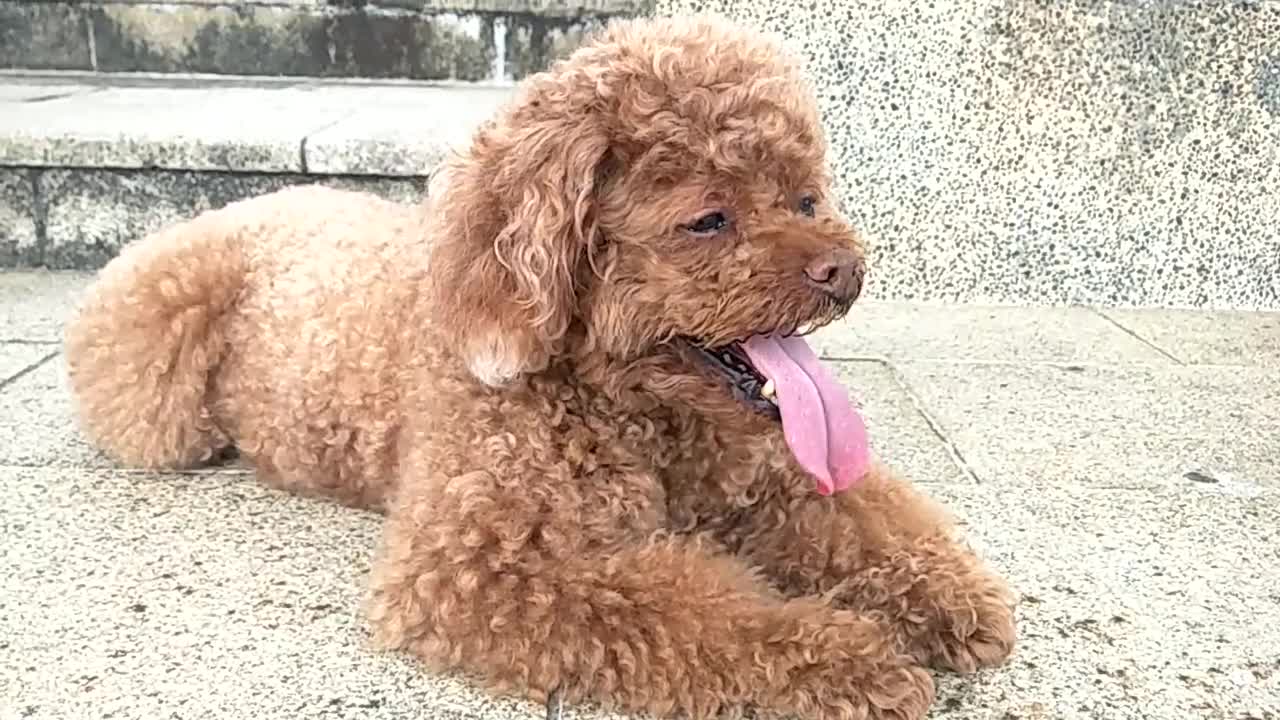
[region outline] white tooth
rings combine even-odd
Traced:
[[[776,388],[773,380],[770,379],[765,383],[760,392],[761,396],[768,399],[773,399],[776,395]]]

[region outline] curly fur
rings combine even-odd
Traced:
[[[271,485],[386,513],[386,530],[371,583],[368,617],[382,645],[411,652],[433,668],[465,670],[493,686],[541,699],[553,692],[623,710],[704,717],[748,709],[816,718],[921,718],[935,697],[928,665],[966,671],[1003,662],[1015,643],[1007,586],[957,541],[943,511],[882,465],[847,493],[823,498],[791,457],[777,423],[744,407],[680,340],[688,337],[709,345],[837,318],[849,309],[803,282],[806,264],[837,247],[862,255],[861,243],[832,205],[817,105],[793,63],[766,38],[714,19],[620,21],[554,68],[528,79],[507,109],[476,132],[420,206],[408,208],[359,194],[306,186],[245,200],[170,227],[124,249],[102,272],[66,333],[70,379],[85,434],[122,463],[156,469],[197,466],[235,447]],[[723,208],[732,223],[716,237],[693,236],[683,228],[707,208]],[[805,192],[820,199],[814,218],[795,210]]]

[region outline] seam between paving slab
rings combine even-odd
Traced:
[[[1170,352],[1161,347],[1152,341],[1142,336],[1135,331],[1125,326],[1102,309],[1095,307],[1089,307],[1090,311],[1120,330],[1179,365],[1184,365],[1188,364]]]
[[[0,336],[0,345],[16,345],[39,346],[60,347],[62,343],[57,340],[46,340],[18,337],[4,338]]]
[[[11,376],[0,381],[0,392],[38,368],[59,355],[61,350],[54,350],[44,356],[40,359],[28,365]]]
[[[879,365],[887,369],[896,385],[904,392],[915,411],[925,423],[931,432],[942,444],[952,464],[963,474],[975,483],[982,482],[975,471],[970,467],[957,446],[948,437],[938,421],[928,412],[923,400],[914,390],[899,369],[887,358],[871,356],[857,356],[841,357],[826,353],[821,353],[822,359],[837,362],[865,363]]]
[[[562,720],[564,708],[563,697],[558,688],[551,693],[545,704],[545,716],[546,720]]]
[[[895,382],[907,396],[914,409],[921,417],[934,435],[940,440],[953,464],[965,475],[975,483],[981,483],[981,479],[968,463],[959,448],[948,436],[940,424],[928,410],[923,400],[915,391],[899,368],[893,363],[886,360],[877,361],[888,369]]]

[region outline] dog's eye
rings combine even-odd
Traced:
[[[814,217],[816,214],[816,209],[817,201],[815,197],[808,195],[801,198],[799,206],[799,211],[803,214],[809,217]]]
[[[726,216],[723,212],[711,212],[699,218],[694,222],[686,226],[687,231],[700,235],[711,235],[716,233],[728,226],[728,220]]]

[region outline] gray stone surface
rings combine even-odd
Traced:
[[[1274,621],[1280,596],[1272,579],[1274,556],[1280,549],[1280,497],[1274,493],[1255,498],[1224,497],[1198,489],[1147,492],[1095,490],[1050,483],[1036,492],[1011,492],[1000,486],[970,484],[927,487],[960,519],[972,544],[1013,584],[1020,601],[1017,615],[1021,642],[1008,666],[967,677],[938,674],[938,702],[929,717],[953,720],[1185,720],[1189,718],[1273,718],[1280,712],[1280,639]],[[626,716],[603,712],[589,706],[558,708],[549,716],[558,720],[626,720]]]
[[[524,77],[581,43],[583,33],[608,17],[646,12],[653,4],[647,0],[390,0],[354,3],[332,0],[271,0],[251,3],[205,0],[169,2],[115,2],[87,5],[69,0],[42,1],[0,0],[0,67],[92,69],[106,71],[210,73],[272,76],[390,78],[473,81]]]
[[[24,170],[0,169],[0,266],[36,265],[40,262],[39,251],[40,245],[36,221],[38,216],[34,195],[34,173]]]
[[[549,17],[574,16],[585,14],[621,14],[643,12],[653,4],[648,0],[371,0],[367,5],[378,7],[420,10],[431,13],[448,12],[524,13]],[[254,0],[257,5],[307,6],[321,7],[336,4],[333,0]],[[167,4],[204,4],[211,5],[226,4],[226,0],[178,0]]]
[[[66,378],[65,363],[60,355],[41,364],[0,390],[0,466],[67,468],[113,468],[113,462],[86,443],[76,427]]]
[[[974,363],[906,362],[899,365],[909,387],[913,390],[967,463],[984,481],[1005,485],[1017,492],[1063,482],[1091,488],[1175,488],[1207,483],[1222,493],[1249,496],[1280,488],[1280,374],[1266,367],[1221,368],[1212,366],[1043,366]]]
[[[1280,309],[1280,201],[1280,52],[1270,40],[1280,34],[1280,6],[1273,2],[1094,3],[1083,0],[1049,4],[1000,0],[958,4],[827,0],[799,4],[760,0],[662,0],[659,13],[715,10],[779,33],[805,58],[824,104],[843,198],[874,247],[869,298],[985,303],[1036,302],[1254,309]],[[416,36],[337,12],[318,35],[282,20],[254,24],[254,18],[325,10],[259,5],[240,14],[206,4],[107,7],[9,2],[5,10],[82,25],[89,10],[111,22],[94,36],[100,49],[142,59],[120,68],[179,69],[203,57],[253,58],[254,72],[270,70],[268,56],[290,46],[272,33],[287,31],[334,68],[306,72],[337,73],[415,75],[404,63],[428,61],[411,47]],[[84,136],[76,147],[85,161],[172,164],[298,166],[308,123],[325,111],[255,113],[230,99],[193,116],[150,112],[170,127],[163,140],[146,140],[146,122],[128,136]],[[517,76],[569,48],[594,18],[564,20],[578,11],[572,1],[505,18],[489,64]],[[342,158],[408,159],[410,169],[425,152],[411,142],[401,154],[394,143],[416,137],[389,114],[370,113],[335,140]],[[57,162],[68,141],[51,132],[78,112],[67,109],[48,122],[35,110],[12,121],[27,138],[16,153],[11,132],[1,132],[0,156],[22,163]],[[462,10],[430,4],[431,23],[462,13],[507,12],[498,7]],[[0,45],[19,49],[57,35],[43,30]],[[233,133],[227,113],[267,118]],[[105,123],[103,129],[136,123],[138,113]],[[414,15],[388,6],[371,10],[377,16]],[[133,30],[157,33],[151,42],[128,38]],[[81,108],[70,98],[50,101],[57,108]],[[378,108],[386,98],[370,96],[360,108]],[[4,105],[0,118],[15,118],[15,108]]]
[[[466,141],[475,127],[513,95],[508,85],[442,86],[419,83],[295,82],[276,80],[164,78],[94,79],[9,76],[0,80],[0,166],[197,170],[245,173],[291,173],[426,176],[448,149]],[[253,121],[228,122],[229,116]]]
[[[330,0],[254,0],[254,5],[282,6],[324,7]],[[226,5],[228,0],[174,0],[161,4],[174,5]],[[148,0],[125,0],[137,4],[158,4],[148,2]]]
[[[958,465],[947,444],[935,431],[895,369],[887,363],[862,361],[829,361],[829,365],[859,407],[868,428],[872,450],[876,457],[915,482],[927,483],[971,482],[972,477],[965,468]]]
[[[1039,302],[1247,309],[1280,309],[1280,62],[1280,3],[1206,0],[1121,2],[998,0],[923,3],[912,0],[659,0],[658,13],[715,11],[777,33],[806,61],[824,106],[843,199],[874,245],[871,298],[984,302]]]
[[[61,344],[62,328],[91,277],[87,274],[38,271],[13,272],[0,272],[0,342],[21,342],[55,344]]]
[[[342,119],[306,137],[304,153],[308,172],[334,174],[373,174],[396,176],[427,176],[451,150],[465,146],[475,128],[512,97],[511,87],[470,87],[398,89],[380,92],[374,96],[364,88],[335,88],[325,93],[338,105],[358,109]]]
[[[0,465],[110,468],[112,462],[85,444],[75,427],[67,389],[64,358],[59,356],[16,380],[6,392],[0,394]],[[953,461],[946,445],[935,433],[891,368],[877,362],[841,362],[832,365],[861,407],[869,429],[874,452],[905,475],[923,482],[964,482],[970,480]],[[41,357],[57,347],[40,346]]]
[[[153,168],[250,172],[302,172],[301,140],[309,134],[350,115],[351,109],[316,93],[290,86],[246,87],[236,84],[176,85],[159,82],[146,86],[105,86],[88,93],[75,93],[38,102],[19,100],[0,103],[0,164],[103,168]]]
[[[410,658],[371,650],[359,608],[379,525],[378,518],[265,490],[248,475],[233,473],[170,476],[9,467],[0,469],[0,520],[6,535],[0,569],[6,580],[0,588],[0,677],[5,678],[4,717],[52,718],[194,716],[228,718],[543,718],[541,706],[492,697],[459,678],[425,673]]]
[[[89,30],[89,14],[86,5],[66,3],[24,2],[0,1],[0,68],[63,69],[87,70],[94,67]]]
[[[425,179],[354,179],[296,175],[245,175],[177,172],[99,171],[61,170],[41,173],[41,191],[47,205],[45,263],[46,267],[68,269],[99,267],[116,254],[120,248],[167,224],[187,218],[207,209],[223,206],[232,201],[282,188],[288,185],[316,182],[342,187],[363,189],[400,201],[415,199],[424,191]]]
[[[90,268],[100,266],[117,254],[120,248],[164,226],[241,198],[281,188],[290,183],[290,177],[274,176],[154,172],[58,170],[43,173],[40,178],[41,190],[47,204],[45,264],[52,268]]]
[[[94,11],[97,62],[99,69],[156,72],[199,72],[331,77],[394,77],[472,80],[490,78],[493,52],[492,27],[482,17],[446,14],[424,15],[346,7],[295,5],[282,6],[120,4],[103,6]]]
[[[0,340],[0,387],[7,386],[20,374],[33,368],[57,352],[56,348],[42,344],[4,342]]]
[[[895,360],[979,360],[987,362],[1038,362],[1068,364],[1148,363],[1159,364],[1174,362],[1166,354],[1120,328],[1092,309],[1080,307],[1047,307],[1030,313],[1024,307],[932,304],[866,301],[858,303],[844,320],[813,333],[814,348],[827,357],[877,357]]]
[[[576,16],[593,14],[608,15],[642,14],[652,8],[652,0],[374,0],[373,4],[378,5],[417,8],[429,11],[468,11],[528,14],[544,17]]]
[[[1108,348],[1100,315],[1039,308],[950,308],[965,333],[952,339],[934,308],[897,304],[865,315],[866,324],[895,328],[882,361],[835,361],[836,371],[865,410],[876,451],[955,512],[973,546],[1011,580],[1019,597],[1020,646],[1008,666],[963,678],[939,674],[939,702],[930,717],[964,720],[1108,720],[1261,719],[1280,717],[1280,591],[1273,572],[1280,555],[1279,360],[1255,314],[1214,314],[1215,336],[1178,311],[1118,319],[1190,365]],[[60,356],[0,388],[0,573],[0,717],[269,717],[616,718],[588,706],[543,708],[490,696],[463,678],[428,674],[408,657],[377,652],[368,645],[361,602],[379,525],[378,517],[266,490],[242,467],[174,475],[118,470],[84,445],[72,424]],[[88,275],[0,272],[0,338],[52,339]],[[0,344],[0,378],[5,368],[58,349],[48,345]],[[1229,331],[1257,350],[1220,364]],[[825,331],[836,346],[853,343],[852,326]],[[1080,348],[1064,343],[1055,326],[1082,332]],[[1017,346],[1037,343],[1045,349],[1026,353]]]
[[[62,73],[48,72],[50,73],[33,73],[25,77],[20,74],[11,74],[0,83],[0,103],[4,103],[6,112],[18,112],[11,104],[22,103],[38,103],[46,101],[94,91],[98,86],[86,80],[91,76],[74,72]]]
[[[941,676],[937,717],[964,720],[999,718],[1074,720],[1184,720],[1188,718],[1266,718],[1280,715],[1280,634],[1275,621],[1280,600],[1273,565],[1280,549],[1280,496],[1274,491],[1254,497],[1233,496],[1202,485],[1142,491],[1088,489],[1072,486],[1071,458],[1031,493],[999,483],[932,488],[932,492],[965,522],[971,541],[1010,579],[1021,598],[1018,616],[1021,643],[1008,667],[970,679]]]
[[[1103,312],[1107,317],[1183,362],[1194,364],[1204,364],[1280,366],[1280,312],[1257,312],[1169,311],[1108,309]]]
[[[578,18],[553,20],[538,16],[513,16],[506,21],[505,25],[503,77],[522,78],[547,67],[556,60],[566,56],[582,44],[586,37],[600,28],[603,23],[602,19],[592,18]]]

